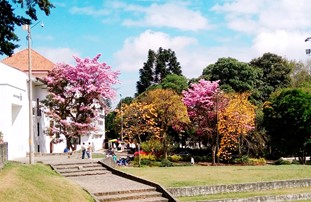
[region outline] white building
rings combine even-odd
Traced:
[[[4,135],[3,140],[8,143],[8,159],[13,160],[21,157],[25,157],[29,150],[29,121],[28,86],[27,82],[28,78],[28,52],[27,49],[15,54],[11,57],[4,59],[0,64],[0,130]],[[61,142],[54,140],[56,139],[54,134],[48,134],[46,131],[50,124],[50,120],[40,111],[40,101],[44,100],[47,94],[47,90],[40,78],[42,78],[47,75],[48,71],[53,68],[54,64],[50,61],[38,53],[32,50],[33,88],[33,95],[32,99],[33,103],[33,132],[34,146],[33,150],[35,153],[62,153],[66,146],[66,141],[65,137],[60,136]],[[98,132],[81,137],[80,142],[91,142],[95,151],[102,148],[102,144],[105,137],[104,130],[104,117],[103,114],[96,124],[98,129]],[[76,149],[80,149],[79,145]]]
[[[4,63],[0,63],[0,117],[0,130],[4,135],[3,140],[8,143],[8,160],[26,156],[26,151],[29,151],[29,146],[28,142],[29,132],[28,110],[27,75],[21,71],[3,64]]]

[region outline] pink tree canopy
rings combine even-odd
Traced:
[[[213,163],[215,163],[215,159],[217,139],[216,140],[217,130],[217,108],[218,104],[217,95],[219,91],[219,81],[209,81],[201,79],[198,83],[192,83],[188,90],[182,92],[183,96],[183,101],[187,108],[189,116],[193,123],[197,132],[196,133],[201,136],[205,139],[208,139],[212,147],[213,153]]]
[[[75,57],[76,65],[74,66],[67,64],[59,64],[54,67],[45,79],[45,82],[48,88],[49,93],[46,100],[42,102],[45,106],[47,115],[53,119],[55,123],[50,132],[57,131],[63,134],[67,137],[67,142],[69,137],[78,137],[91,131],[95,130],[95,123],[99,111],[109,109],[107,103],[116,96],[116,91],[111,87],[119,81],[117,79],[120,72],[113,71],[106,63],[101,63],[98,61],[100,54],[92,59]]]

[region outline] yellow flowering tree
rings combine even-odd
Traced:
[[[123,121],[123,131],[126,137],[130,139],[134,139],[138,141],[140,145],[141,143],[141,136],[145,136],[149,134],[153,135],[158,136],[160,130],[157,126],[156,119],[157,118],[157,114],[153,105],[151,104],[147,104],[142,102],[138,102],[136,101],[128,105],[122,106],[122,111],[118,111],[116,118],[119,123],[122,117]]]
[[[164,158],[167,159],[167,155],[169,142],[168,133],[167,133],[170,127],[174,128],[175,127],[180,127],[184,123],[189,123],[189,119],[186,106],[182,103],[182,97],[172,90],[166,89],[156,89],[151,91],[147,91],[144,95],[142,95],[139,99],[148,104],[153,106],[157,115],[157,119],[156,120],[159,128],[161,129],[159,134],[159,138],[162,142],[163,146]]]
[[[241,153],[240,146],[242,138],[249,134],[250,131],[254,129],[255,123],[255,109],[257,108],[248,101],[249,93],[233,93],[231,94],[224,95],[228,101],[227,105],[224,109],[219,112],[218,117],[218,131],[220,135],[221,139],[220,144],[220,148],[218,154],[223,160],[228,160],[232,158],[232,153],[238,151]]]

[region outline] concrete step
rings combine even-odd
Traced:
[[[100,165],[97,161],[93,161],[81,160],[75,160],[77,161],[73,161],[64,163],[54,163],[52,164],[54,168],[55,167],[68,167],[78,165],[83,165],[87,166],[96,165]]]
[[[104,167],[100,164],[96,162],[87,162],[79,161],[77,162],[70,162],[59,164],[54,164],[52,165],[55,170],[62,175],[66,177],[75,177],[82,176],[97,175],[101,175],[110,174],[111,172],[109,171]]]
[[[108,192],[102,192],[92,193],[96,196],[100,196],[113,195],[121,194],[134,193],[149,192],[147,191],[153,192],[151,191],[156,191],[156,188],[154,187],[150,187],[150,188],[137,189],[133,189],[131,190],[130,188],[127,190],[110,191]]]
[[[170,201],[166,198],[162,197],[155,197],[151,198],[139,199],[139,202],[166,202]],[[115,202],[137,202],[137,199],[133,199],[135,200],[128,200],[114,201]]]
[[[155,191],[148,191],[144,192],[138,192],[122,193],[111,195],[97,196],[98,201],[102,202],[113,201],[121,201],[128,200],[141,201],[147,199],[153,201],[152,198],[158,198],[162,197],[162,193]]]
[[[75,169],[79,169],[84,168],[82,169],[93,168],[102,168],[106,169],[106,168],[99,164],[73,164],[69,165],[63,165],[53,166],[59,170],[66,170]]]
[[[80,172],[85,171],[97,171],[108,170],[102,167],[85,167],[80,166],[78,167],[74,167],[66,169],[58,169],[59,173],[63,174],[68,173]]]
[[[69,173],[61,173],[62,176],[67,177],[78,177],[82,176],[97,175],[102,175],[111,174],[111,172],[106,170],[96,170],[94,171],[84,171]]]
[[[155,197],[151,198],[139,199],[140,202],[168,202],[168,199],[163,197]],[[135,200],[124,200],[121,202],[137,202],[137,199],[133,199]]]

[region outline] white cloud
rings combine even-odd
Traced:
[[[126,8],[128,11],[137,12],[138,19],[128,19],[123,21],[123,24],[127,26],[141,26],[162,27],[169,27],[176,28],[182,30],[188,30],[195,31],[202,30],[210,28],[210,26],[207,19],[198,11],[191,10],[187,8],[182,4],[172,3],[168,3],[164,4],[153,4],[148,7],[130,6]]]
[[[218,4],[211,9],[224,15],[228,28],[233,30],[240,34],[247,34],[253,38],[251,46],[252,52],[255,53],[254,57],[258,57],[267,52],[271,52],[285,57],[289,59],[304,60],[306,59],[305,50],[307,48],[308,44],[304,42],[304,39],[309,36],[311,29],[311,24],[309,18],[309,12],[311,9],[311,5],[308,0],[298,0],[294,1],[290,0],[280,0],[276,1],[260,0],[256,1],[248,0],[231,0],[221,5]]]
[[[73,56],[79,56],[80,54],[78,51],[70,49],[71,48],[52,48],[40,47],[39,49],[38,47],[38,52],[43,55],[50,60],[55,63],[65,63],[70,64],[74,63],[74,59]]]
[[[311,5],[308,0],[298,0],[294,1],[290,0],[280,0],[276,1],[260,0],[256,1],[250,0],[234,0],[223,4],[223,5],[218,4],[212,8],[212,10],[220,13],[224,14],[225,18],[227,21],[228,27],[234,30],[243,32],[248,33],[255,34],[269,30],[274,30],[278,29],[287,30],[296,29],[303,30],[310,29],[311,24],[309,18],[309,12],[311,8]]]
[[[304,41],[308,33],[305,33],[297,31],[292,31],[290,32],[282,30],[274,30],[276,31],[263,32],[257,35],[254,41],[253,47],[257,52],[260,56],[261,55],[266,52],[271,52],[285,57],[289,59],[302,60],[306,59],[305,50],[310,45]]]
[[[140,34],[139,36],[126,39],[122,48],[122,49],[115,53],[115,57],[118,62],[117,66],[120,70],[131,71],[137,71],[141,68],[143,64],[147,59],[148,50],[151,49],[157,51],[161,47],[167,49],[172,49],[176,54],[185,48],[189,46],[193,45],[197,43],[196,39],[189,37],[172,37],[162,32],[154,32],[150,30],[146,30],[146,31]]]
[[[147,30],[138,36],[126,39],[122,48],[122,49],[115,53],[114,57],[116,62],[115,67],[125,74],[134,72],[138,73],[139,69],[143,67],[143,63],[147,61],[148,50],[151,49],[157,51],[159,47],[172,50],[175,52],[177,59],[181,65],[183,73],[187,78],[194,78],[200,76],[204,68],[208,65],[216,62],[220,57],[232,57],[244,62],[248,62],[255,57],[257,52],[252,49],[252,47],[242,46],[217,46],[205,47],[201,46],[195,38],[180,36],[174,37],[162,32],[154,32],[150,30]]]

